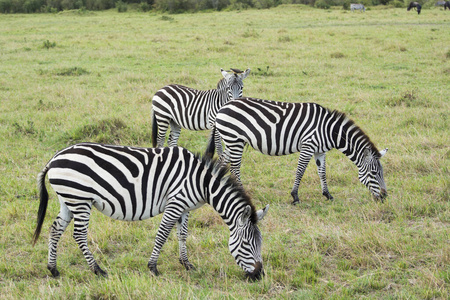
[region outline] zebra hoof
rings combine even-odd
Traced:
[[[153,275],[156,276],[158,276],[160,274],[158,270],[157,269],[156,265],[150,265],[149,263],[148,267]]]
[[[98,276],[100,276],[104,278],[108,278],[108,276],[107,272],[103,271],[98,265],[94,267],[94,273]]]
[[[184,266],[187,271],[191,270],[195,270],[194,264],[193,266],[189,261],[182,261],[180,258],[179,262],[180,260],[180,264]]]
[[[299,200],[295,200],[290,204],[295,205],[296,205],[300,203],[300,201]]]
[[[60,275],[59,271],[57,270],[56,266],[54,267],[49,266],[47,267],[48,269],[51,273],[54,278],[58,278]]]
[[[334,198],[333,197],[329,192],[324,192],[323,194],[327,199],[328,200],[333,201]]]

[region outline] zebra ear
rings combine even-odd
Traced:
[[[257,214],[258,221],[262,220],[267,213],[269,208],[269,205],[266,205],[263,209],[259,210],[256,212]]]
[[[224,78],[227,79],[232,75],[228,74],[229,73],[221,68],[221,72]]]
[[[379,152],[380,154],[380,159],[382,157],[387,153],[388,149],[389,148],[386,148]]]
[[[245,72],[243,72],[240,76],[242,80],[246,78],[249,74],[251,70],[250,69],[249,67]]]
[[[250,205],[246,205],[246,207],[245,207],[243,212],[240,218],[240,223],[241,225],[246,223],[249,219],[251,215],[251,209]]]

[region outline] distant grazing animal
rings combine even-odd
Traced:
[[[350,4],[350,8],[352,12],[355,10],[360,10],[360,12],[364,12],[363,11],[365,12],[365,8],[363,4]]]
[[[219,82],[216,89],[203,91],[194,89],[180,85],[174,84],[166,86],[159,90],[154,96],[152,100],[152,133],[153,147],[163,147],[167,130],[170,124],[171,128],[168,141],[168,146],[176,146],[181,132],[181,128],[198,131],[199,130],[210,130],[213,126],[216,114],[222,105],[231,100],[242,96],[243,90],[243,80],[250,74],[250,68],[243,72],[237,69],[233,69],[231,74],[221,69],[223,77]]]
[[[173,226],[177,223],[177,234],[179,245],[180,263],[188,270],[194,266],[188,261],[186,243],[189,211],[196,209],[207,203],[216,210],[230,229],[229,249],[238,264],[250,279],[259,279],[264,274],[261,253],[262,239],[257,223],[268,212],[268,206],[257,212],[240,184],[235,181],[234,177],[225,176],[228,170],[207,157],[201,158],[180,147],[162,148],[141,148],[106,145],[90,143],[81,143],[69,147],[58,152],[37,176],[40,196],[37,225],[33,238],[34,244],[39,237],[45,216],[49,197],[45,185],[45,177],[48,173],[49,182],[57,194],[60,204],[60,211],[50,230],[48,260],[48,268],[54,277],[58,277],[57,262],[57,246],[61,236],[73,218],[74,220],[74,238],[86,259],[90,268],[95,274],[107,277],[107,273],[100,268],[88,247],[87,234],[92,205],[105,215],[118,220],[129,221],[144,220],[163,213],[148,266],[153,274],[158,275],[157,262],[161,249],[166,241]]]
[[[417,11],[419,15],[421,11],[421,5],[417,2],[410,2],[409,7],[408,5],[407,11],[409,11],[413,8],[415,8]]]
[[[446,1],[444,5],[444,10],[446,10],[448,8],[450,11],[450,1]]]
[[[352,121],[343,114],[337,111],[331,111],[315,103],[289,103],[249,98],[240,98],[229,102],[220,109],[216,117],[215,127],[213,131],[217,130],[225,145],[225,149],[219,160],[223,162],[230,162],[230,170],[240,181],[240,168],[243,151],[246,143],[266,155],[279,156],[300,152],[295,181],[291,193],[294,204],[299,203],[298,190],[301,179],[309,162],[313,155],[316,162],[322,188],[322,194],[328,199],[333,199],[328,190],[326,179],[325,153],[334,147],[344,153],[359,168],[359,178],[362,183],[367,186],[375,198],[383,201],[387,194],[380,158],[386,153],[387,149],[379,152],[366,134]],[[211,138],[206,152],[210,155],[214,155],[214,146]]]
[[[435,5],[436,6],[444,6],[445,5],[445,1],[437,1]]]

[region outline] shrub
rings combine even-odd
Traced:
[[[315,1],[315,6],[316,8],[325,9],[329,9],[330,7],[330,6],[327,2],[326,0],[319,0]]]
[[[144,12],[145,12],[149,11],[151,7],[150,6],[147,2],[141,2],[140,5],[140,10]]]
[[[123,2],[120,0],[116,2],[115,6],[117,9],[119,13],[124,12],[126,12],[128,8],[128,7],[127,3]]]
[[[12,9],[12,5],[11,0],[0,0],[0,13],[10,13]]]
[[[392,2],[392,5],[397,8],[401,8],[405,7],[405,6],[404,2],[397,0],[396,0]]]

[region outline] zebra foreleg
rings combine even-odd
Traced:
[[[73,217],[71,213],[66,209],[60,211],[57,217],[51,226],[48,244],[48,262],[47,269],[51,272],[53,277],[59,277],[60,273],[57,269],[57,245],[60,239],[60,238],[71,221]]]
[[[324,153],[315,153],[314,156],[316,163],[322,189],[322,194],[329,200],[333,200],[333,196],[329,193],[327,185],[326,176],[326,167],[325,160],[326,154]]]
[[[186,269],[186,270],[195,269],[193,265],[189,262],[187,254],[186,240],[188,235],[188,222],[189,212],[184,212],[178,220],[176,224],[177,224],[177,235],[179,243],[179,252],[180,256],[179,261]]]
[[[101,269],[95,260],[91,252],[88,247],[87,240],[87,233],[89,222],[89,212],[85,212],[85,213],[74,215],[74,230],[73,237],[77,243],[85,258],[90,268],[95,274],[106,278],[108,275],[105,271]],[[89,207],[90,210],[90,204]]]
[[[314,153],[314,151],[308,148],[304,148],[302,147],[299,158],[298,163],[296,174],[296,178],[295,179],[293,188],[291,192],[291,196],[293,197],[293,201],[292,204],[294,205],[300,202],[298,195],[298,193],[299,185],[306,169],[306,168]]]
[[[157,268],[157,262],[160,252],[168,237],[170,232],[175,224],[179,219],[181,217],[182,211],[180,211],[180,207],[173,205],[167,205],[160,224],[155,240],[155,244],[150,258],[148,263],[148,267],[153,274],[157,276],[159,275]]]

